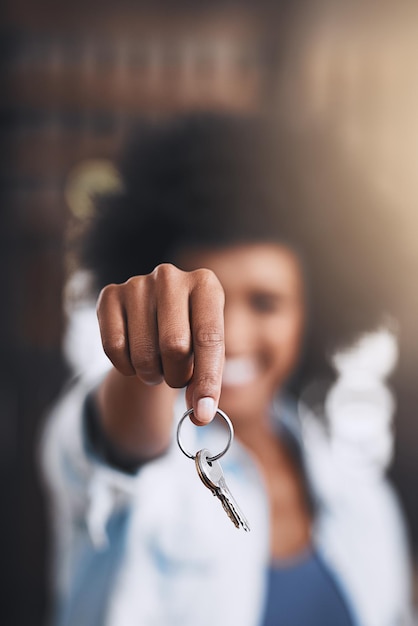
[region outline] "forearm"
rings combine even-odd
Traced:
[[[106,437],[121,454],[132,460],[137,460],[139,464],[150,460],[162,454],[168,446],[171,439],[174,400],[178,392],[164,383],[153,386],[145,385],[136,376],[126,377],[113,368],[100,385],[95,396],[101,428]]]

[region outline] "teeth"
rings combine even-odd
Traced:
[[[226,386],[239,385],[244,385],[253,381],[256,377],[257,373],[257,369],[252,359],[244,358],[233,358],[225,360],[222,383]]]

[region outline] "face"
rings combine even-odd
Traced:
[[[273,244],[247,244],[213,250],[188,253],[181,262],[182,269],[209,268],[216,274],[224,289],[225,295],[225,362],[220,405],[234,420],[265,419],[273,396],[288,378],[297,364],[300,352],[304,326],[305,308],[302,269],[296,254],[284,246]]]

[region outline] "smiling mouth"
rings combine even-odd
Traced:
[[[239,386],[247,385],[252,382],[257,378],[258,370],[253,360],[248,358],[230,358],[225,360],[222,381],[222,385],[226,387]]]

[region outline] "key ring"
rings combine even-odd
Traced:
[[[219,414],[225,421],[229,428],[229,435],[227,443],[225,448],[218,454],[207,458],[207,461],[212,462],[217,460],[221,458],[229,449],[233,439],[234,431],[232,423],[229,417],[223,411],[218,408],[215,414]],[[197,456],[188,452],[183,446],[180,434],[181,428],[184,421],[192,412],[193,414],[193,408],[186,411],[181,418],[178,425],[177,430],[177,442],[180,449],[189,459],[195,460]]]

